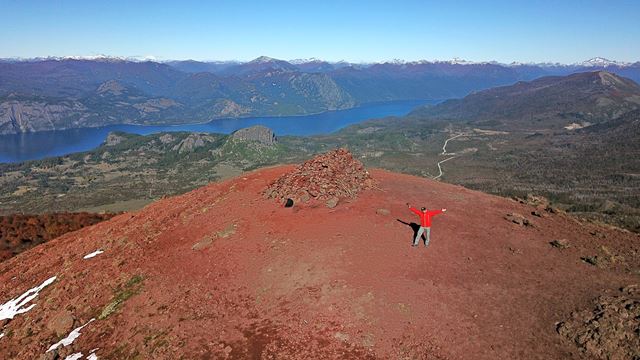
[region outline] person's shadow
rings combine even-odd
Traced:
[[[413,243],[419,229],[420,229],[420,225],[416,223],[413,222],[409,223],[399,219],[395,219],[399,222],[410,227],[413,231],[413,235],[411,239],[412,243]],[[421,240],[424,239],[426,239],[424,233],[421,238]]]

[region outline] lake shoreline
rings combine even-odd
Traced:
[[[101,145],[109,132],[122,132],[143,135],[165,132],[193,132],[229,134],[238,129],[257,125],[269,126],[278,136],[308,136],[329,134],[348,126],[368,120],[390,116],[403,116],[418,106],[436,103],[442,100],[422,100],[422,99],[371,103],[349,109],[325,111],[317,114],[286,116],[272,116],[216,119],[203,123],[150,125],[140,124],[123,124],[69,129],[7,135],[0,135],[0,163],[17,163],[33,160],[38,160],[92,150]]]
[[[373,106],[382,105],[388,105],[396,103],[417,102],[441,102],[448,99],[407,99],[405,100],[377,101],[359,104],[357,106],[341,109],[328,110],[303,114],[285,115],[258,115],[231,117],[218,117],[205,121],[173,123],[175,122],[166,123],[162,122],[152,123],[146,123],[142,124],[125,122],[106,125],[75,127],[66,127],[53,130],[46,130],[31,132],[24,132],[5,134],[0,134],[0,141],[4,137],[16,136],[24,134],[32,134],[49,133],[63,131],[102,128],[112,126],[128,126],[149,127],[153,126],[174,127],[178,127],[192,125],[206,125],[217,121],[240,120],[253,118],[270,119],[276,120],[282,118],[300,118],[331,113],[335,113],[344,111],[361,109]]]

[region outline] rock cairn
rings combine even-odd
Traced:
[[[323,202],[330,208],[335,207],[341,199],[350,198],[356,198],[359,192],[373,186],[373,181],[361,162],[353,158],[352,154],[347,149],[336,149],[307,161],[300,165],[293,171],[282,176],[269,186],[264,193],[265,197],[285,201],[288,197],[297,202],[308,202],[313,200]]]

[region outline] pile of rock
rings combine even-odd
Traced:
[[[281,200],[292,199],[296,202],[307,202],[313,199],[324,202],[330,208],[335,207],[341,199],[350,198],[355,198],[361,190],[371,188],[373,184],[372,179],[361,162],[353,158],[352,154],[347,149],[336,149],[336,150],[317,156],[299,166],[293,171],[282,176],[269,186],[264,193],[266,197]]]
[[[578,347],[582,352],[590,357],[602,359],[640,359],[640,335],[638,331],[640,327],[640,287],[632,285],[621,289],[619,294],[602,296],[596,300],[594,308],[573,312],[568,320],[557,325],[558,333]]]

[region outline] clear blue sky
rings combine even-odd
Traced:
[[[478,61],[547,61],[571,63],[597,56],[624,61],[640,61],[640,1],[634,0],[476,1],[430,0],[308,1],[138,1],[46,0],[40,1],[18,0],[0,0],[0,57],[32,57],[106,54],[113,56],[153,56],[162,60],[174,59],[219,60],[235,59],[248,60],[263,55],[284,59],[315,57],[331,60],[376,61],[398,58],[407,60],[460,58]]]

